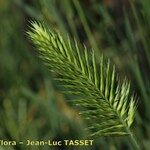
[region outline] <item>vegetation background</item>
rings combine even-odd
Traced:
[[[26,32],[29,28],[29,20],[37,20],[46,22],[53,28],[76,39],[87,46],[94,49],[98,59],[101,53],[108,57],[114,62],[121,77],[127,76],[131,81],[132,88],[137,95],[138,108],[136,116],[136,120],[133,126],[133,130],[143,150],[149,150],[150,144],[150,56],[150,0],[60,0],[0,0],[0,16],[1,20],[0,27],[0,139],[23,141],[27,139],[39,140],[50,139],[58,140],[69,139],[82,139],[87,137],[82,120],[78,115],[77,111],[72,108],[67,102],[69,97],[60,93],[60,88],[54,80],[52,75],[41,62],[37,56],[36,50],[27,37]],[[132,149],[127,136],[123,137],[100,137],[95,139],[93,147],[68,147],[62,146],[61,150],[71,149],[114,150]],[[22,150],[61,149],[57,147],[53,148],[45,147],[27,147],[23,145],[18,145],[14,147],[10,146],[5,147],[0,146],[2,150]]]

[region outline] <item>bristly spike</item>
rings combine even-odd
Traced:
[[[104,71],[103,67],[104,63],[103,65],[104,62],[104,58],[102,54],[100,61],[100,91],[103,92],[104,88],[104,74],[103,76]]]
[[[129,127],[131,126],[134,120],[135,113],[136,107],[134,97],[134,95],[131,99],[130,104],[129,111],[128,109],[128,114],[127,123]]]
[[[92,81],[91,73],[90,69],[89,58],[86,46],[84,45],[85,58],[87,71],[88,75],[90,81]]]
[[[72,43],[68,36],[66,41],[59,33],[47,29],[45,26],[38,22],[32,22],[31,31],[28,32],[28,34],[38,49],[40,57],[44,62],[50,70],[60,75],[58,80],[66,90],[65,93],[73,95],[78,95],[76,96],[80,98],[78,100],[74,100],[73,103],[79,110],[80,114],[85,120],[89,126],[88,129],[91,133],[92,137],[93,136],[126,135],[131,134],[129,130],[134,120],[135,112],[136,109],[135,98],[130,96],[130,84],[126,78],[122,83],[118,78],[118,76],[115,72],[115,66],[112,67],[110,64],[110,60],[104,59],[103,54],[100,59],[100,64],[98,64],[95,58],[94,52],[92,50],[92,55],[90,55],[86,47],[84,45],[84,49],[81,49],[77,41],[75,39]],[[80,50],[84,50],[83,52]],[[97,68],[100,66],[98,70]]]
[[[85,73],[85,68],[83,62],[81,58],[81,53],[80,53],[78,44],[76,40],[77,39],[74,39],[76,51],[77,51],[78,58],[81,68],[81,69],[83,73],[84,75]]]
[[[93,67],[93,71],[94,77],[93,75],[94,81],[94,82],[97,88],[98,88],[98,84],[97,73],[96,64],[95,57],[94,50],[92,50],[92,59]]]
[[[110,95],[109,99],[110,99],[111,106],[112,105],[114,98],[114,86],[115,82],[114,84],[115,80],[115,66],[113,66],[113,70],[112,74],[111,83]]]
[[[106,77],[105,90],[105,97],[108,98],[109,94],[109,80],[110,76],[109,78],[110,74],[110,60],[108,60],[107,65],[106,73]]]
[[[74,57],[73,52],[72,48],[73,50],[72,46],[69,36],[67,37],[68,43],[68,50],[69,50],[72,57],[74,63],[77,68],[78,68],[78,66],[75,56]]]

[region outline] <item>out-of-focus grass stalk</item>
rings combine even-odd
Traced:
[[[141,23],[142,19],[141,21],[139,16],[138,18],[138,13],[136,9],[134,4],[133,4],[132,0],[128,1],[130,2],[133,14],[135,18],[137,26],[139,30],[139,34],[141,38],[142,43],[146,54],[146,56],[150,67],[150,53],[147,42],[145,38],[144,32],[143,29],[145,28],[143,28]]]
[[[71,5],[71,1],[70,0],[66,0],[62,3],[65,3],[65,6],[66,10],[65,8],[66,13],[66,17],[70,28],[71,30],[72,35],[79,41],[81,41],[79,39],[79,35],[78,35],[76,27],[75,22],[73,19],[73,15],[74,15],[73,9]]]
[[[98,57],[100,53],[100,49],[99,49],[95,39],[91,31],[85,16],[82,8],[81,7],[81,6],[78,0],[73,0],[73,2],[75,6],[79,16],[84,28],[86,33],[91,46],[91,48],[92,46],[96,54],[97,58],[98,60],[99,58]]]
[[[53,0],[41,0],[43,1],[39,1],[41,6],[42,6],[42,10],[41,10],[44,17],[45,19],[43,20],[48,22],[48,24],[52,24],[52,21],[51,22],[52,18],[54,22],[53,23],[57,23],[56,24],[63,33],[66,33],[67,32],[66,27],[64,23],[63,19],[60,15],[58,10],[57,9],[55,4]]]
[[[145,112],[146,110],[146,117],[149,118],[150,118],[149,103],[150,105],[149,100],[148,95],[147,95],[145,86],[141,73],[138,62],[137,60],[133,60],[131,64],[130,65],[131,68],[133,73],[134,73],[135,78],[138,84],[141,91],[140,92],[142,96],[144,99],[144,106],[146,107]]]
[[[136,80],[140,89],[140,92],[144,100],[144,104],[146,108],[145,111],[146,109],[146,115],[148,119],[150,116],[149,105],[149,101],[148,96],[146,92],[146,87],[142,76],[141,71],[139,67],[139,64],[137,56],[138,51],[138,47],[137,47],[135,38],[130,22],[128,18],[129,18],[129,17],[126,12],[128,11],[124,11],[125,16],[126,32],[128,37],[130,48],[131,46],[131,51],[129,51],[130,55],[133,57],[133,59],[131,59],[131,63],[129,64]],[[142,30],[143,30],[142,26],[139,21],[139,17],[138,17],[136,12],[134,12],[136,16],[135,17],[138,23],[137,22],[141,35],[140,33],[140,37],[145,41],[145,38],[142,33],[143,33]],[[146,53],[147,49],[146,51],[147,45],[147,43],[143,43],[143,47],[145,45],[144,49]],[[132,8],[133,6],[135,11],[135,7],[132,3]],[[148,60],[150,60],[149,58],[147,57]],[[131,52],[132,50],[133,52],[133,53]],[[131,55],[136,55],[134,56]]]

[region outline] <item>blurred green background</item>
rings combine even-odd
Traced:
[[[57,82],[53,80],[54,75],[49,72],[39,59],[36,50],[27,37],[26,32],[29,28],[30,20],[37,20],[46,22],[53,28],[76,39],[90,48],[92,47],[96,53],[98,60],[101,53],[111,59],[112,62],[116,64],[117,70],[121,77],[127,76],[131,81],[132,88],[135,92],[138,98],[137,100],[138,108],[135,122],[132,129],[136,136],[142,148],[146,150],[150,150],[150,8],[150,0],[62,0],[0,0],[0,88],[0,140],[9,140],[24,141],[27,139],[39,140],[50,139],[56,140],[71,139],[86,139],[87,135],[84,130],[84,124],[82,120],[78,115],[77,111],[72,108],[67,101],[69,97],[61,93]],[[91,147],[45,147],[47,146],[40,147],[36,146],[26,147],[25,145],[9,146],[0,146],[0,150],[39,150],[56,149],[66,150],[71,149],[108,150],[125,150],[132,149],[128,137],[100,137],[94,140],[94,145]]]

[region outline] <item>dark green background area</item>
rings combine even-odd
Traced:
[[[135,121],[132,128],[143,150],[149,150],[150,144],[150,56],[150,0],[128,0],[40,0],[0,0],[0,88],[0,140],[6,140],[25,141],[26,139],[41,140],[51,139],[55,140],[72,139],[86,139],[88,136],[84,129],[85,125],[79,116],[77,110],[73,109],[68,101],[70,97],[61,93],[57,82],[52,79],[58,74],[51,74],[39,59],[36,50],[27,36],[26,32],[29,28],[30,20],[37,20],[49,24],[51,28],[58,30],[64,34],[75,38],[89,48],[93,48],[96,54],[97,58],[102,54],[111,59],[112,62],[116,64],[117,71],[122,79],[126,75],[131,81],[132,90],[136,92],[138,108]],[[0,146],[0,149],[9,150],[35,150],[59,149],[64,150],[71,149],[108,150],[123,150],[132,149],[127,136],[123,137],[100,137],[94,140],[94,145],[91,147],[64,147],[66,146],[52,148],[48,147],[26,147],[25,145],[9,146],[6,147]]]

